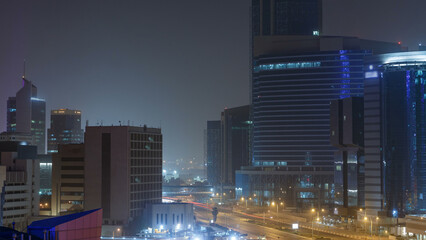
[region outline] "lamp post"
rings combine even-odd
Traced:
[[[280,205],[276,204],[274,203],[276,202],[272,202],[271,205],[274,206],[276,205],[277,206],[277,210],[276,210],[278,214],[278,206]]]
[[[115,239],[115,228],[113,231],[113,239]],[[122,230],[119,228],[116,229],[118,233],[119,232]]]
[[[314,239],[313,234],[313,225],[314,221],[315,209],[313,208],[311,209],[312,215],[312,229],[311,227],[312,233],[312,239]]]

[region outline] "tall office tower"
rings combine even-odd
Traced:
[[[84,207],[84,163],[85,165],[84,156],[84,144],[64,144],[66,145],[59,144],[57,153],[52,154],[52,196],[51,207],[52,215],[63,215],[83,211]]]
[[[82,143],[84,138],[83,134],[83,130],[81,128],[81,110],[60,109],[58,110],[51,110],[51,125],[48,131],[48,153],[52,153],[57,152],[59,144],[75,144]]]
[[[330,101],[350,97],[361,97],[363,93],[363,58],[374,53],[380,53],[400,50],[400,46],[394,44],[363,40],[351,37],[286,36],[280,36],[273,39],[267,38],[258,39],[255,43],[252,82],[252,119],[253,123],[252,160],[253,169],[245,169],[239,172],[241,176],[239,182],[244,185],[237,188],[242,191],[236,194],[246,195],[253,192],[258,196],[260,201],[283,198],[289,206],[297,206],[303,209],[331,204],[333,195],[332,186],[334,178],[334,154],[336,149],[331,146],[329,137]],[[257,166],[270,168],[275,170],[262,175],[263,171],[254,171]],[[276,184],[266,184],[272,182]]]
[[[220,184],[222,151],[221,153],[222,144],[221,121],[207,121],[207,137],[206,141],[207,149],[207,177],[209,184],[215,186]]]
[[[385,214],[390,217],[402,217],[407,214],[426,213],[426,106],[424,101],[426,94],[426,50],[416,52],[409,52],[385,54],[376,56],[366,59],[365,70],[364,98],[365,120],[365,203],[368,216],[375,216]]]
[[[36,146],[27,145],[26,142],[14,141],[0,141],[0,166],[4,167],[5,171],[1,177],[4,182],[4,186],[1,205],[2,209],[1,213],[2,217],[3,226],[12,227],[14,222],[17,230],[25,229],[30,217],[39,215],[39,164],[37,159],[36,161],[37,151]]]
[[[360,207],[364,207],[364,155],[363,151],[364,143],[364,100],[360,97],[353,97],[335,100],[332,100],[330,106],[330,144],[339,149],[335,153],[334,183],[335,189],[334,204],[340,207],[339,211],[339,215],[344,216],[356,216],[356,212]]]
[[[254,36],[285,35],[319,35],[322,28],[322,0],[252,0],[252,31]]]
[[[243,166],[249,166],[249,152],[250,136],[249,134],[251,125],[250,118],[250,105],[226,109],[222,112],[221,117],[222,141],[222,152],[221,175],[221,183],[225,185],[235,185],[235,171],[240,169]]]
[[[16,132],[16,98],[14,97],[9,97],[7,101],[7,132]]]
[[[149,203],[157,203],[161,202],[162,196],[162,138],[161,129],[155,128],[124,126],[101,127],[86,127],[85,138],[85,147],[84,206],[86,210],[101,208],[103,209],[103,222],[107,225],[121,225],[129,223],[129,220],[140,217],[145,205]]]
[[[23,79],[23,87],[17,92],[16,97],[9,97],[7,104],[8,111],[7,118],[7,130],[12,132],[29,133],[33,135],[37,146],[37,150],[38,154],[42,154],[46,153],[46,136],[45,132],[46,130],[45,123],[46,119],[45,112],[46,104],[44,100],[37,97],[37,89],[31,82],[24,78]]]

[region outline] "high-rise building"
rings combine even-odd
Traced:
[[[330,104],[330,143],[339,150],[335,152],[334,161],[334,184],[335,188],[334,195],[334,202],[336,206],[340,206],[342,211],[339,211],[339,215],[355,216],[357,211],[360,207],[364,207],[364,155],[363,151],[364,143],[364,100],[360,97],[352,97],[336,100],[332,100]]]
[[[84,138],[83,131],[81,128],[81,110],[59,109],[57,110],[51,110],[51,125],[48,131],[48,152],[51,153],[57,152],[59,144],[75,144],[82,143]]]
[[[252,30],[254,36],[285,35],[319,35],[322,28],[322,0],[252,0]]]
[[[366,59],[365,66],[364,101],[365,121],[365,204],[367,216],[385,215],[389,217],[402,217],[407,214],[426,213],[426,107],[425,103],[426,89],[426,51],[417,51],[377,55]]]
[[[207,121],[207,134],[206,138],[207,144],[206,142],[207,152],[207,177],[209,184],[215,186],[220,184],[221,168],[222,150],[222,145],[221,122],[222,121],[219,120],[215,121]]]
[[[38,154],[42,154],[46,153],[46,115],[45,111],[46,105],[45,100],[37,98],[37,88],[28,80],[23,77],[23,87],[17,92],[16,97],[9,97],[7,104],[7,130],[13,132],[28,133],[33,134]]]
[[[7,132],[16,132],[16,98],[14,97],[9,97],[7,101]]]
[[[162,138],[161,129],[155,128],[124,126],[100,126],[98,127],[86,127],[85,138],[84,199],[84,208],[88,210],[99,208],[103,208],[103,223],[106,225],[119,225],[128,224],[130,220],[140,217],[145,206],[149,203],[157,203],[161,202],[162,196]]]
[[[0,141],[0,166],[3,166],[5,170],[5,176],[2,174],[1,178],[4,182],[4,187],[2,193],[1,211],[3,226],[12,227],[14,224],[16,229],[25,229],[31,216],[38,216],[39,212],[39,164],[37,158],[37,147],[35,146],[27,145],[26,142],[18,141]]]
[[[316,207],[332,204],[334,175],[334,155],[336,150],[330,143],[330,101],[350,97],[363,97],[363,74],[364,56],[400,50],[400,45],[396,44],[364,40],[352,37],[287,36],[276,36],[272,38],[263,38],[255,40],[252,80],[252,161],[253,169],[245,168],[238,172],[237,197],[240,193],[244,196],[255,193],[259,201],[285,199],[287,206],[296,206],[301,208]],[[270,171],[263,173],[265,167]]]
[[[250,116],[250,106],[248,105],[232,108],[226,108],[221,115],[222,154],[221,171],[221,183],[225,185],[235,185],[235,171],[240,169],[243,166],[248,166],[250,161],[249,160],[250,129],[251,125]]]
[[[52,215],[60,215],[73,213],[83,211],[84,207],[84,167],[85,163],[84,158],[84,144],[64,144],[66,145],[59,144],[57,153],[52,154],[52,196],[51,207]]]

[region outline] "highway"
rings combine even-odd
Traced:
[[[291,240],[308,239],[312,239],[306,237],[300,236],[286,232],[273,228],[265,226],[258,225],[252,222],[248,222],[249,219],[236,216],[230,213],[219,213],[218,215],[217,224],[224,226],[244,234],[248,234],[247,238],[257,239],[258,236],[263,235],[268,239],[287,239]],[[207,223],[212,219],[212,215],[210,210],[204,208],[196,207],[196,212],[197,220],[202,222]]]
[[[263,223],[263,218],[258,216],[252,215],[248,216],[242,215],[236,212],[223,212],[219,211],[217,222],[219,225],[230,228],[243,234],[248,234],[247,238],[257,239],[258,236],[265,236],[268,240],[273,239],[312,239],[312,232],[310,229],[300,228],[296,234],[293,230],[289,230],[291,227],[289,224],[278,222],[274,219],[270,219],[266,218],[265,222],[266,224]],[[195,211],[198,221],[201,221],[208,224],[212,218],[211,210],[197,206]],[[321,238],[337,240],[352,239],[349,237],[343,237],[328,233],[316,231],[314,229],[314,239],[321,239]],[[287,230],[281,230],[281,228],[286,228]]]

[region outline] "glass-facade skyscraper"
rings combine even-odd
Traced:
[[[221,120],[215,121],[207,121],[207,140],[206,144],[207,150],[207,178],[209,183],[214,186],[220,184],[220,179],[222,152],[222,141],[221,124]]]
[[[254,36],[283,35],[319,35],[322,27],[322,0],[252,0],[252,32]]]
[[[253,165],[274,166],[285,166],[290,171],[298,171],[305,168],[317,171],[333,171],[334,148],[329,143],[330,117],[329,106],[331,100],[352,97],[358,97],[363,95],[363,57],[371,54],[366,50],[339,50],[296,55],[263,56],[255,58],[252,90],[253,114]]]
[[[426,213],[426,107],[425,103],[426,93],[426,50],[417,52],[409,52],[385,54],[369,58],[366,63],[364,103],[365,109],[365,202],[367,214],[376,216],[379,212],[383,212],[390,217],[402,217],[407,214]]]

